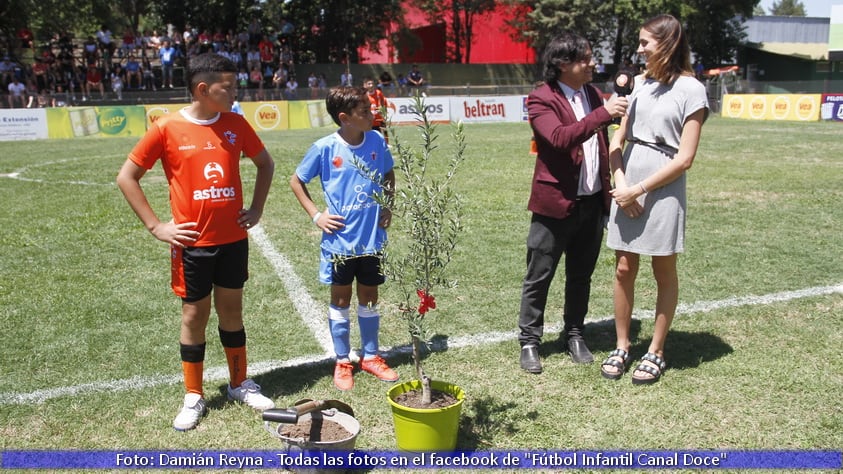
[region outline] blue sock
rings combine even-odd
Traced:
[[[380,316],[377,310],[377,306],[368,307],[363,305],[358,305],[358,321],[359,325],[364,358],[377,355],[379,351],[379,326]]]
[[[349,308],[338,308],[332,305],[328,309],[329,321],[329,326],[337,359],[348,359],[350,352],[350,341],[349,334],[350,330],[349,313]]]

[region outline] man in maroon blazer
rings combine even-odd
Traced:
[[[527,108],[537,147],[537,157],[528,208],[533,213],[527,239],[527,271],[523,283],[519,320],[520,366],[529,373],[540,373],[542,368],[538,349],[543,335],[545,310],[549,288],[562,255],[566,254],[564,265],[565,275],[564,328],[561,338],[575,363],[590,363],[594,359],[583,338],[584,321],[588,308],[591,278],[602,244],[604,215],[608,215],[610,199],[607,128],[613,117],[621,117],[626,112],[627,98],[614,96],[604,103],[599,91],[590,84],[595,66],[590,45],[586,39],[571,33],[565,33],[551,40],[544,53],[545,83],[533,91],[527,99]]]

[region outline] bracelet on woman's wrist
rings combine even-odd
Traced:
[[[322,213],[320,212],[318,212],[313,215],[312,220],[312,221],[315,225],[320,217],[321,217]]]

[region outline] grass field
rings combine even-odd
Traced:
[[[465,202],[465,232],[451,270],[459,286],[439,294],[429,322],[441,350],[430,355],[425,365],[432,377],[459,384],[467,391],[458,446],[463,449],[840,449],[843,444],[843,415],[841,409],[843,327],[843,131],[837,123],[784,123],[739,121],[712,117],[704,128],[700,152],[689,174],[689,216],[686,253],[680,257],[680,307],[665,349],[669,368],[661,382],[651,387],[632,386],[628,375],[616,383],[600,378],[599,365],[575,366],[556,343],[557,331],[549,331],[542,346],[546,372],[536,377],[520,371],[515,334],[529,214],[525,209],[534,160],[528,153],[530,132],[526,124],[467,125],[467,158],[456,182]],[[170,427],[182,399],[178,344],[179,302],[169,290],[168,249],[143,228],[112,182],[135,138],[0,143],[0,200],[6,209],[0,216],[0,355],[0,449],[277,449],[281,445],[264,431],[258,413],[225,400],[227,372],[213,322],[209,325],[205,388],[211,411],[195,431],[180,434]],[[274,184],[261,226],[253,232],[245,306],[250,365],[257,383],[283,408],[302,398],[337,398],[353,406],[362,426],[356,447],[369,450],[395,449],[386,384],[364,374],[357,375],[355,390],[344,394],[333,388],[324,334],[313,334],[323,322],[329,290],[315,280],[319,236],[286,184],[308,145],[331,129],[262,133],[277,166]],[[614,348],[611,296],[613,253],[604,247],[595,275],[586,336],[599,361]],[[651,333],[655,291],[647,265],[641,265],[632,357],[642,356]],[[387,283],[382,292],[381,346],[398,349],[409,342],[403,322],[388,312],[397,299]],[[160,216],[167,215],[166,182],[158,166],[142,182]],[[557,328],[561,318],[563,279],[561,273],[551,290],[547,322]],[[391,361],[408,381],[412,367],[405,351],[392,350]],[[440,125],[440,150],[447,154],[449,127]],[[244,160],[244,179],[249,189],[254,168]],[[413,127],[399,129],[404,141],[415,140]]]

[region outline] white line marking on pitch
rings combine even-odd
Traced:
[[[15,404],[40,404],[48,400],[64,396],[84,395],[94,393],[136,390],[169,384],[182,383],[182,374],[177,375],[141,376],[120,380],[97,382],[66,387],[38,390],[26,393],[0,393],[0,405]],[[843,292],[843,283],[830,286],[816,287],[757,296],[736,297],[711,301],[705,301],[689,304],[680,304],[677,309],[677,316],[709,312],[720,309],[743,306],[762,305],[809,297],[820,296]],[[517,338],[517,330],[504,332],[492,332],[474,335],[449,337],[446,345],[451,349],[477,346],[509,341]],[[284,361],[265,361],[250,364],[249,371],[257,375],[282,368],[321,364],[331,362],[333,358],[330,354],[305,356]],[[226,366],[206,369],[205,380],[224,380],[229,376]],[[400,346],[385,351],[385,355],[407,353],[412,349],[408,346]],[[595,320],[588,320],[586,324],[609,324],[613,317],[605,317]],[[652,311],[642,312],[635,316],[639,319],[652,319]],[[285,258],[279,254],[282,261],[289,265]],[[555,327],[548,332],[558,331],[559,327]],[[265,236],[262,231],[255,234],[256,238],[259,234]],[[301,286],[301,281],[296,277],[297,284]],[[283,264],[278,268],[287,268]],[[433,345],[434,350],[440,349]]]
[[[63,159],[33,164],[19,169],[13,172],[7,173],[0,173],[0,178],[4,178],[13,179],[24,182],[29,182],[43,184],[62,184],[92,186],[116,186],[115,182],[100,183],[78,180],[51,180],[36,178],[29,178],[21,175],[32,168],[56,165],[69,162],[82,160],[83,158],[79,157]],[[241,159],[240,166],[243,167],[247,162]],[[102,158],[97,156],[87,158]]]
[[[33,168],[46,167],[70,162],[83,160],[81,157],[70,158],[44,162],[37,163],[23,167],[11,173],[0,173],[0,178],[7,178],[25,182],[57,184],[86,185],[84,186],[112,186],[116,184],[112,182],[108,183],[99,183],[77,180],[64,181],[48,180],[36,178],[28,178],[21,175]],[[87,157],[90,158],[99,158],[97,157]]]
[[[314,336],[327,355],[334,355],[333,345],[327,321],[327,309],[316,302],[308,292],[301,279],[297,274],[287,258],[276,250],[260,224],[250,230],[250,235],[274,269],[277,276],[283,283],[289,296],[305,324]]]
[[[183,383],[183,374],[176,375],[137,376],[126,379],[101,382],[96,382],[71,386],[39,390],[27,393],[10,393],[0,394],[0,405],[7,404],[39,404],[51,399],[66,396],[72,396],[103,392],[113,392],[137,390],[165,385]],[[320,363],[328,359],[327,356],[293,358],[287,361],[267,361],[256,363],[251,363],[249,368],[250,372],[254,370],[264,373],[280,368],[292,367]],[[205,369],[204,380],[225,380],[228,376],[228,370],[225,366]]]

